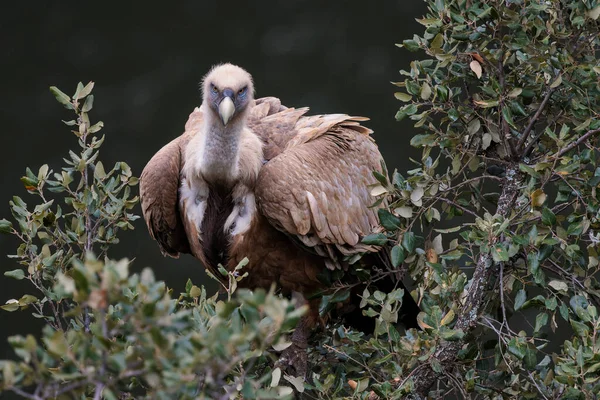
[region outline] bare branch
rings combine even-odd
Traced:
[[[506,106],[501,98],[499,105],[499,117],[501,122],[502,134],[502,140],[505,148],[508,154],[508,158],[511,159],[517,156],[517,150],[514,145],[511,139],[510,130],[508,123],[504,117],[502,110]],[[504,67],[503,63],[504,53],[501,49],[498,59],[498,65],[497,70],[499,78],[499,83],[502,90],[504,91],[505,85]]]
[[[469,214],[477,218],[478,217],[480,217],[477,214],[470,210],[460,205],[453,201],[446,198],[440,196],[436,199],[445,202],[463,211],[464,212]]]
[[[560,157],[562,156],[569,151],[578,146],[587,140],[592,135],[600,133],[600,128],[592,130],[591,130],[587,132],[576,141],[570,144],[557,153],[556,157]]]
[[[523,132],[522,136],[517,145],[517,151],[520,151],[524,145],[527,139],[532,131],[536,121],[537,121],[544,109],[551,96],[555,89],[551,87],[546,94],[536,112],[529,122],[528,126],[526,128]]]

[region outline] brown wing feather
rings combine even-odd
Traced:
[[[380,170],[381,155],[369,135],[371,131],[357,123],[365,119],[343,115],[301,117],[294,128],[295,133],[288,142],[284,151],[264,165],[259,175],[256,190],[258,203],[261,211],[275,227],[297,237],[304,245],[311,247],[319,254],[331,259],[331,266],[339,266],[338,254],[348,255],[373,249],[360,243],[361,238],[375,230],[378,224],[376,210],[369,207],[375,202],[367,187],[373,183],[372,170]]]
[[[143,170],[140,181],[140,194],[143,215],[151,235],[158,243],[163,254],[178,258],[180,253],[191,253],[198,257],[202,254],[198,241],[192,241],[192,247],[186,237],[197,237],[196,227],[185,224],[182,218],[186,210],[180,210],[179,203],[179,188],[181,184],[181,169],[183,165],[185,148],[190,139],[198,132],[202,125],[203,115],[198,107],[190,115],[185,126],[185,132],[179,137],[170,142],[154,155]],[[266,132],[272,129],[282,132],[293,131],[293,127],[298,119],[305,111],[299,114],[294,110],[289,111],[277,98],[269,97],[256,100],[250,115],[249,122],[250,127],[258,126],[258,130],[264,134],[260,137],[267,138]],[[279,154],[289,139],[284,134],[276,139],[265,140],[265,145],[270,151],[270,155]],[[279,118],[272,120],[270,116],[278,113]]]
[[[140,180],[140,195],[143,215],[151,236],[158,242],[163,255],[168,255],[177,258],[181,252],[186,253],[190,251],[188,242],[178,209],[178,190],[180,183],[180,171],[183,159],[182,150],[189,139],[185,134],[175,139],[166,145],[152,157],[142,172]]]

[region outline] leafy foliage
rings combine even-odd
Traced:
[[[131,228],[135,216],[128,212],[137,203],[128,191],[137,181],[123,162],[107,173],[96,157],[103,139],[92,136],[103,126],[89,124],[92,85],[80,85],[72,98],[53,88],[57,100],[76,113],[78,119],[67,122],[79,139],[81,154],[72,153],[61,173],[52,175],[46,165],[22,179],[28,191],[42,199],[32,212],[19,197],[10,203],[17,226],[6,220],[0,221],[0,231],[16,235],[23,241],[15,257],[23,267],[5,273],[9,278],[30,280],[43,299],[27,294],[2,306],[6,311],[34,308],[34,316],[48,321],[40,342],[30,335],[10,338],[20,361],[0,361],[0,390],[10,390],[30,398],[102,396],[108,398],[291,398],[293,389],[312,398],[396,399],[405,397],[522,398],[593,398],[600,390],[600,283],[600,221],[598,148],[600,97],[600,3],[596,0],[571,1],[427,0],[429,13],[418,21],[426,30],[398,46],[421,54],[402,74],[395,96],[402,104],[395,118],[412,120],[418,131],[409,141],[423,153],[410,172],[374,173],[373,191],[387,207],[379,211],[381,230],[365,237],[363,243],[388,248],[393,271],[350,270],[356,277],[374,283],[362,290],[360,310],[375,323],[373,332],[361,332],[334,319],[310,339],[309,358],[311,374],[306,382],[282,374],[272,363],[302,311],[272,292],[235,290],[241,277],[234,271],[221,270],[227,299],[221,300],[190,282],[176,300],[162,282],[155,281],[150,270],[130,276],[126,260],[114,261],[104,257],[118,230]],[[417,321],[421,329],[404,331],[399,325],[403,290],[377,291],[377,281],[408,272],[417,285],[413,293],[422,310]],[[334,290],[322,297],[321,311],[339,307],[349,297],[349,285],[330,275]],[[45,188],[65,195],[63,209],[46,197]]]
[[[600,178],[596,144],[600,129],[600,65],[598,61],[600,3],[593,1],[436,1],[428,1],[429,14],[417,21],[425,27],[425,33],[404,41],[399,46],[427,54],[424,59],[413,61],[403,75],[396,98],[405,103],[396,114],[398,121],[409,117],[422,132],[411,138],[411,145],[424,149],[415,169],[404,175],[397,172],[382,185],[392,202],[388,213],[401,219],[401,227],[386,232],[417,284],[421,307],[419,341],[412,354],[423,362],[404,370],[404,386],[424,397],[440,378],[439,397],[453,391],[462,396],[557,398],[587,398],[600,390],[598,339],[600,290],[598,252],[599,205],[596,193]],[[559,332],[570,338],[561,345],[550,339]],[[410,367],[410,357],[398,363]]]
[[[262,398],[288,398],[294,389],[283,379],[275,378],[278,372],[265,367],[273,347],[280,349],[288,345],[283,334],[293,328],[304,310],[268,291],[235,291],[242,263],[233,271],[223,271],[228,299],[222,302],[188,280],[185,293],[174,298],[163,282],[156,282],[150,269],[131,275],[128,260],[115,261],[105,257],[110,245],[118,242],[117,233],[120,229],[133,229],[132,222],[138,218],[129,212],[138,202],[137,197],[130,197],[130,188],[138,183],[125,162],[119,162],[107,173],[98,157],[98,150],[104,139],[94,136],[102,127],[101,121],[91,126],[88,115],[93,103],[92,82],[85,86],[80,83],[72,99],[56,88],[50,88],[58,101],[77,115],[75,120],[64,122],[78,138],[80,154],[71,151],[60,173],[53,174],[47,165],[42,166],[36,176],[29,168],[21,180],[28,191],[42,201],[31,211],[22,199],[14,197],[10,204],[16,227],[8,220],[0,220],[0,230],[17,236],[22,242],[14,256],[23,267],[5,273],[9,278],[29,280],[39,293],[9,300],[2,307],[5,311],[33,308],[33,316],[47,321],[40,341],[32,335],[10,337],[10,341],[20,361],[0,361],[0,391],[12,391],[24,397],[33,399],[87,397],[114,399],[133,398]],[[48,197],[48,192],[63,194],[61,206]]]
[[[600,218],[597,190],[600,179],[597,139],[600,134],[600,66],[597,55],[600,50],[600,3],[592,1],[496,1],[426,0],[430,12],[418,21],[426,31],[398,45],[410,51],[422,51],[426,57],[411,62],[409,70],[400,70],[403,80],[393,83],[401,90],[394,95],[402,104],[396,115],[397,120],[410,119],[420,131],[409,142],[423,152],[410,172],[374,175],[378,182],[371,191],[387,201],[390,207],[379,212],[383,233],[370,234],[363,242],[376,245],[391,244],[390,259],[400,272],[407,270],[417,284],[414,293],[421,307],[418,322],[422,330],[399,334],[389,313],[397,308],[386,293],[363,293],[363,313],[377,320],[373,337],[341,327],[332,327],[319,343],[324,348],[317,357],[325,392],[366,398],[439,397],[488,398],[591,398],[600,391],[600,349],[598,340],[600,293],[598,256]],[[361,383],[357,389],[346,385],[347,379]],[[325,363],[334,352],[337,363]]]

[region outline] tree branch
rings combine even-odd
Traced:
[[[518,146],[516,149],[513,143],[510,132],[510,128],[506,119],[502,111],[505,106],[503,99],[501,97],[499,105],[499,117],[501,122],[502,140],[506,150],[508,154],[508,158],[512,159],[517,156],[517,152]],[[498,65],[497,69],[499,78],[499,84],[503,92],[505,87],[504,64],[503,66],[504,51],[500,50],[498,61]]]
[[[488,286],[495,270],[491,253],[481,253],[477,260],[475,271],[468,290],[466,299],[458,315],[455,329],[461,329],[466,335],[476,327],[479,317],[483,311],[483,306],[488,298]],[[417,398],[425,398],[431,387],[441,375],[448,373],[454,368],[457,355],[465,342],[463,338],[463,340],[441,342],[436,352],[431,357],[437,359],[442,367],[441,373],[435,372],[429,363],[423,364],[421,369],[415,373],[413,378],[414,384],[413,396]],[[504,217],[508,217],[513,209],[518,195],[521,182],[521,177],[515,164],[508,166],[502,187],[502,191],[498,203],[497,214]],[[500,236],[490,238],[490,247],[502,240]]]
[[[521,150],[530,134],[532,131],[536,121],[537,121],[544,109],[551,96],[555,89],[554,88],[550,88],[544,97],[541,103],[536,112],[529,122],[528,126],[526,128],[523,132],[522,136],[517,145],[517,151]]]
[[[441,196],[440,195],[437,199],[453,206],[454,207],[459,209],[466,213],[470,214],[476,218],[478,217],[478,215],[472,211],[464,207],[453,201]]]
[[[563,156],[566,153],[572,149],[578,146],[585,141],[591,136],[595,134],[600,133],[600,128],[592,130],[591,130],[587,132],[576,141],[567,146],[558,152],[556,156],[559,157]]]

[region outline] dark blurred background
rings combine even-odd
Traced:
[[[0,14],[0,155],[3,182],[0,191],[0,218],[10,216],[8,202],[15,193],[33,204],[38,199],[28,195],[19,180],[28,165],[35,171],[45,162],[57,172],[68,149],[77,147],[75,138],[59,120],[71,118],[71,114],[54,100],[47,88],[54,84],[71,96],[78,82],[96,81],[95,106],[90,115],[93,121],[104,120],[106,139],[100,159],[111,167],[115,161],[127,161],[138,176],[146,163],[161,146],[182,133],[188,114],[201,102],[197,84],[213,64],[226,61],[238,64],[253,74],[258,96],[278,96],[286,106],[310,106],[312,113],[347,113],[371,118],[367,125],[371,128],[390,169],[408,170],[410,123],[397,123],[393,117],[400,104],[393,96],[394,88],[389,81],[400,80],[399,69],[407,69],[413,55],[393,45],[422,30],[413,18],[423,16],[425,9],[422,0],[333,2],[298,0],[272,2],[190,1],[161,2],[101,2],[50,1],[46,2],[4,2]],[[150,266],[177,293],[183,290],[187,277],[201,284],[203,270],[189,255],[177,260],[163,258],[142,222],[138,220],[135,231],[122,234],[120,243],[110,256],[135,258],[134,269]],[[0,359],[14,357],[6,342],[6,337],[18,333],[39,333],[41,327],[28,311],[11,313],[0,310]],[[28,292],[37,295],[25,280],[17,282],[0,274],[0,304]],[[0,239],[1,271],[16,269],[16,263],[2,255],[14,253],[17,242],[4,234]]]

